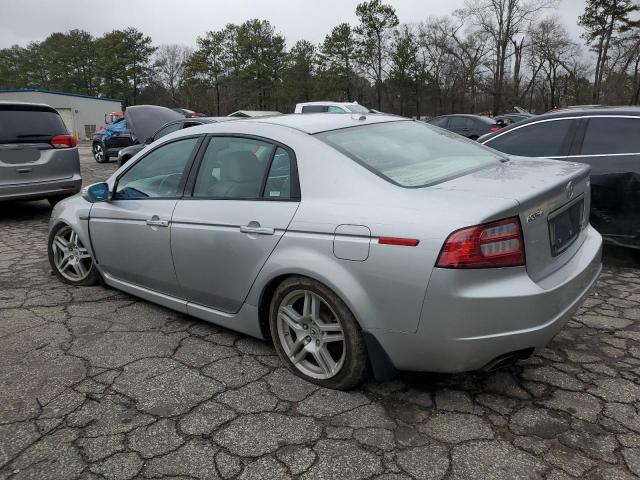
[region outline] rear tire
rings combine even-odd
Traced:
[[[51,267],[56,276],[65,283],[75,286],[86,286],[95,285],[100,281],[100,277],[95,267],[93,259],[88,250],[82,243],[77,234],[71,227],[64,223],[60,223],[53,228],[49,236],[48,243],[48,256]]]
[[[276,288],[270,304],[270,328],[276,351],[289,370],[298,376],[310,382],[332,389],[347,390],[355,387],[364,381],[368,367],[366,346],[361,329],[350,310],[338,296],[323,284],[307,277],[294,276],[286,279]]]
[[[92,152],[95,159],[97,163],[104,163],[108,162],[108,157],[106,151],[106,149],[103,144],[99,142],[95,142],[92,146]]]

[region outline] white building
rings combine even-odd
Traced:
[[[0,101],[17,101],[46,104],[56,109],[60,114],[68,130],[80,140],[91,139],[95,131],[105,122],[106,116],[113,112],[122,111],[122,101],[118,99],[94,97],[86,95],[51,91],[40,89],[9,89],[0,91]]]

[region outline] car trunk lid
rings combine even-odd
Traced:
[[[578,249],[583,240],[585,228],[588,224],[588,214],[590,206],[590,193],[589,168],[582,164],[561,161],[512,157],[509,161],[446,182],[432,188],[465,192],[485,197],[512,199],[518,203],[518,216],[523,230],[527,271],[532,280],[537,281],[549,275],[566,263]]]

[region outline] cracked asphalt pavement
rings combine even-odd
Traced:
[[[371,382],[349,393],[322,389],[296,378],[283,367],[271,345],[103,287],[70,288],[51,275],[45,250],[49,204],[42,202],[0,204],[0,479],[128,479],[132,478],[219,479],[463,479],[623,479],[640,477],[640,262],[621,250],[607,251],[605,268],[597,287],[574,318],[544,351],[522,363],[490,374],[475,373],[459,375],[405,374],[388,383]],[[103,179],[115,169],[115,164],[97,165],[83,147],[82,166],[85,183]]]

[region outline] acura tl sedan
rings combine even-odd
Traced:
[[[601,271],[601,237],[589,224],[589,166],[551,160],[510,157],[446,131],[416,121],[380,114],[352,115],[307,114],[208,124],[174,132],[151,144],[102,183],[90,185],[79,195],[61,202],[52,212],[48,247],[50,263],[58,277],[73,286],[100,282],[156,303],[258,338],[271,338],[280,357],[290,370],[307,380],[330,388],[347,389],[359,384],[371,370],[377,379],[388,378],[397,370],[456,372],[496,367],[527,356],[546,345],[571,317]]]

